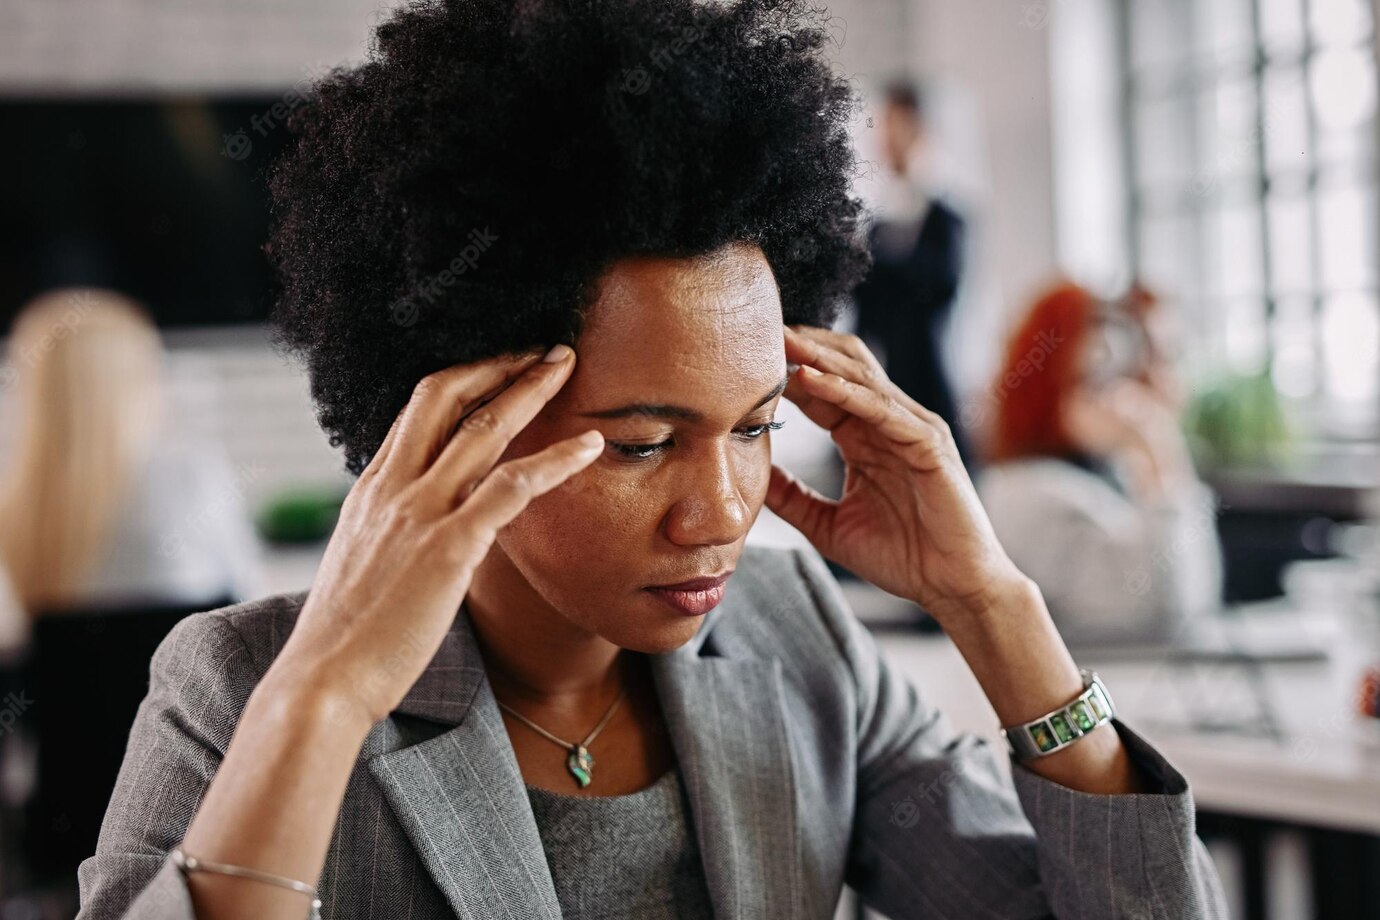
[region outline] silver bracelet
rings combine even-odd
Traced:
[[[319,920],[319,911],[321,904],[316,888],[303,882],[250,868],[205,860],[186,855],[179,844],[171,853],[172,862],[185,874],[197,871],[204,871],[254,880],[290,889],[307,895],[312,899],[308,916],[310,920]]]

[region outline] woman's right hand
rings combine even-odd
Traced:
[[[540,361],[542,351],[503,356],[439,371],[421,379],[378,451],[347,496],[320,567],[288,641],[270,670],[327,694],[339,718],[358,718],[370,724],[385,717],[401,700],[436,653],[497,533],[533,500],[584,469],[602,450],[603,438],[596,429],[494,466],[509,444],[570,377],[576,359],[568,347],[555,363]]]

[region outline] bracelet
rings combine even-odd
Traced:
[[[1110,694],[1095,672],[1080,668],[1085,690],[1071,702],[1027,723],[1001,730],[1012,754],[1024,761],[1048,755],[1062,749],[1115,717],[1115,710]]]
[[[206,871],[231,876],[246,878],[290,889],[308,895],[311,899],[309,920],[319,920],[319,910],[322,904],[316,888],[303,882],[250,868],[205,860],[186,855],[179,844],[171,853],[172,862],[185,874],[197,871]]]

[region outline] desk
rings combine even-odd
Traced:
[[[1121,717],[1160,749],[1189,778],[1197,804],[1206,809],[1380,834],[1380,725],[1350,711],[1363,649],[1345,641],[1338,618],[1289,610],[1278,603],[1241,611],[1244,626],[1275,630],[1286,617],[1315,636],[1329,637],[1336,656],[1324,662],[1262,664],[1268,699],[1286,734],[1283,741],[1189,729],[1185,710],[1194,689],[1184,684],[1194,676],[1188,667],[1165,660],[1100,660],[1095,651],[1075,652],[1080,664],[1098,670],[1113,693]],[[877,634],[884,655],[946,713],[957,728],[993,738],[999,737],[996,717],[958,651],[943,635],[908,635],[887,631]],[[1207,690],[1223,690],[1224,674],[1199,673]],[[1198,672],[1225,671],[1229,666],[1202,665]],[[1226,686],[1225,693],[1240,692],[1240,687]]]
[[[1152,742],[1188,779],[1205,826],[1223,826],[1213,819],[1226,815],[1225,827],[1257,835],[1256,845],[1273,826],[1308,828],[1315,848],[1328,847],[1322,867],[1314,854],[1315,879],[1334,860],[1337,841],[1359,845],[1365,852],[1341,871],[1354,875],[1379,850],[1373,838],[1354,838],[1352,832],[1380,836],[1380,722],[1355,714],[1352,705],[1359,671],[1374,640],[1361,641],[1344,617],[1274,601],[1236,609],[1241,635],[1267,641],[1283,633],[1305,636],[1333,652],[1326,661],[1259,664],[1260,686],[1283,734],[1280,740],[1197,730],[1189,727],[1185,706],[1199,693],[1237,694],[1246,705],[1255,701],[1237,666],[1204,664],[1190,669],[1162,653],[1137,660],[1120,653],[1101,656],[1094,650],[1074,651],[1077,661],[1100,672],[1114,696],[1121,718]],[[964,661],[946,637],[877,628],[877,643],[890,664],[909,678],[962,731],[999,739],[997,719]],[[845,584],[847,599],[861,618],[893,622],[905,604],[865,584]],[[1244,852],[1247,916],[1264,916],[1263,860],[1259,852]]]

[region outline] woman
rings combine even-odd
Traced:
[[[0,478],[0,564],[6,571],[16,599],[0,632],[21,644],[27,636],[30,617],[77,607],[111,607],[147,603],[217,603],[228,597],[253,597],[259,585],[256,539],[238,501],[233,472],[221,455],[168,438],[162,344],[155,325],[143,306],[116,292],[97,288],[60,288],[42,294],[22,309],[8,339],[9,361],[14,373],[18,431],[9,465]]]
[[[997,407],[989,467],[977,482],[998,538],[1018,567],[1039,585],[1062,633],[1072,643],[1170,640],[1197,617],[1218,609],[1222,588],[1221,550],[1216,536],[1214,496],[1197,478],[1179,422],[1184,398],[1173,367],[1175,332],[1170,314],[1146,288],[1136,286],[1117,301],[1102,301],[1078,285],[1061,281],[1038,299],[1012,338],[991,398]]]
[[[630,0],[569,3],[410,4],[381,25],[372,61],[324,81],[293,120],[301,141],[274,176],[280,214],[271,249],[286,284],[279,319],[285,342],[305,355],[323,423],[359,475],[311,589],[190,618],[161,647],[96,854],[81,866],[82,917],[301,918],[316,891],[324,917],[831,917],[845,879],[892,917],[995,915],[1017,917],[1220,916],[1222,895],[1200,842],[1185,779],[1131,729],[1108,722],[1007,778],[992,745],[962,736],[885,665],[825,569],[824,555],[895,593],[922,599],[964,650],[1003,720],[1014,726],[1069,700],[1085,687],[1037,593],[998,547],[943,424],[893,386],[856,338],[829,331],[840,297],[864,269],[845,126],[854,98],[820,56],[828,34],[791,1]],[[769,433],[782,398],[831,431],[850,466],[846,492],[836,506],[771,465]],[[820,552],[745,547],[745,536],[764,504],[803,532]]]

